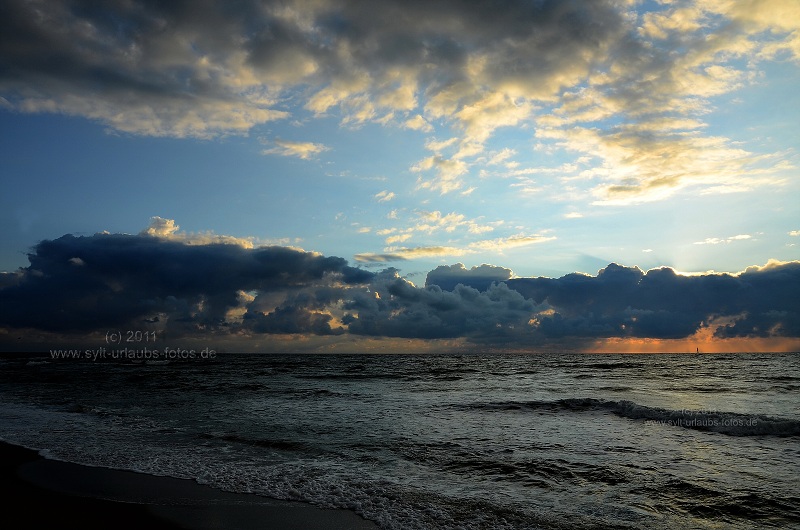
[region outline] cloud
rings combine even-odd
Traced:
[[[428,140],[425,144],[425,148],[435,152],[439,152],[447,148],[452,146],[458,142],[458,137],[453,137],[446,140],[441,140],[441,141],[433,139]]]
[[[728,139],[719,137],[704,137],[695,133],[649,132],[646,126],[631,125],[624,127],[617,126],[606,129],[575,126],[561,129],[543,128],[536,132],[537,138],[555,141],[558,146],[593,157],[592,161],[585,161],[582,167],[576,167],[574,173],[587,180],[596,182],[591,192],[594,204],[623,205],[663,200],[682,190],[699,189],[703,193],[731,193],[747,191],[760,186],[778,186],[781,181],[778,174],[782,167],[777,156],[758,155],[733,146]]]
[[[379,202],[386,202],[390,201],[395,198],[395,193],[393,192],[389,192],[387,189],[376,194],[374,197]]]
[[[415,212],[415,218],[411,224],[404,228],[391,228],[383,229],[378,232],[381,236],[398,232],[406,234],[420,233],[429,235],[442,231],[452,234],[460,230],[466,229],[469,234],[480,234],[493,231],[498,226],[502,225],[504,221],[496,221],[488,223],[482,222],[480,218],[476,219],[467,219],[465,215],[454,212],[444,214],[438,210],[431,211],[419,210]],[[393,219],[397,219],[396,215]]]
[[[148,229],[137,235],[103,233],[87,236],[66,235],[55,240],[45,240],[36,245],[29,255],[30,266],[18,273],[0,289],[0,326],[38,329],[56,332],[99,332],[108,327],[115,328],[138,325],[157,318],[177,334],[197,332],[224,327],[226,314],[242,305],[241,292],[269,292],[294,290],[313,285],[351,285],[369,281],[373,273],[349,267],[344,259],[324,256],[286,247],[247,247],[229,242],[188,240],[174,237],[178,227],[169,220],[156,218]],[[273,317],[280,323],[286,319],[284,314]]]
[[[731,243],[731,242],[748,240],[752,239],[752,236],[747,234],[742,234],[738,235],[725,238],[706,238],[705,240],[701,241],[694,242],[695,245],[715,245],[725,243]]]
[[[276,108],[279,94],[304,84],[311,88],[306,107],[320,114],[340,105],[354,122],[373,119],[379,108],[407,111],[415,107],[420,83],[435,93],[452,92],[447,83],[473,78],[461,93],[468,101],[489,78],[534,88],[543,80],[564,75],[560,60],[589,61],[582,55],[593,47],[605,24],[620,18],[610,5],[581,9],[582,19],[550,2],[536,8],[508,1],[501,10],[450,2],[434,6],[421,2],[376,1],[367,8],[355,2],[333,0],[310,3],[298,0],[279,4],[244,1],[232,9],[223,1],[190,5],[157,5],[139,1],[100,6],[76,0],[51,6],[43,2],[4,2],[1,31],[4,43],[2,92],[11,105],[25,111],[63,112],[95,118],[121,130],[154,135],[205,136],[229,132],[245,132],[256,124],[288,115]],[[506,63],[516,61],[515,70],[535,74],[532,79],[491,66],[500,57]],[[564,45],[558,55],[547,58],[537,53],[549,48],[553,35]],[[528,57],[539,57],[532,62],[518,61],[522,49]],[[432,65],[440,71],[430,80],[428,74]],[[576,31],[581,28],[594,29],[590,35]],[[551,89],[559,83],[551,81],[545,84]]]
[[[786,157],[778,152],[768,155],[751,152],[727,137],[707,135],[702,117],[714,109],[714,98],[755,82],[760,74],[757,70],[758,60],[767,58],[766,49],[790,49],[800,34],[800,25],[795,20],[778,22],[774,15],[760,15],[766,7],[748,2],[698,2],[663,2],[664,9],[639,15],[638,38],[615,41],[606,59],[612,61],[597,67],[586,84],[567,90],[552,112],[537,116],[537,138],[551,141],[559,147],[591,157],[580,171],[581,176],[597,182],[592,191],[596,204],[625,205],[665,199],[682,190],[694,189],[702,193],[731,193],[780,184]],[[782,0],[775,0],[774,13],[795,13],[798,7]]]
[[[514,248],[556,240],[556,236],[531,235],[519,234],[510,237],[500,238],[489,240],[478,241],[470,244],[469,249],[476,251],[490,251],[501,252],[506,249]]]
[[[738,2],[728,0],[721,2],[702,2],[702,7],[713,13],[723,15],[734,23],[735,27],[744,28],[745,34],[749,37],[746,44],[758,49],[759,55],[766,58],[771,58],[780,53],[787,53],[794,61],[800,61],[800,6],[791,0],[768,0],[761,2],[750,0]],[[744,40],[741,35],[731,31],[724,36],[730,41],[734,42]],[[752,38],[760,32],[770,32],[770,38],[760,42]]]
[[[409,119],[404,122],[404,127],[409,129],[416,130],[424,132],[432,132],[433,128],[421,115],[418,114],[413,117]]]
[[[446,194],[459,188],[464,165],[457,160],[480,152],[486,139],[499,127],[518,125],[530,116],[534,99],[553,97],[562,88],[580,80],[607,43],[622,32],[624,17],[612,0],[568,7],[552,0],[533,4],[505,0],[501,6],[467,5],[453,0],[435,4],[383,0],[364,5],[346,0],[292,1],[276,4],[245,0],[232,9],[227,3],[211,1],[193,5],[158,5],[139,1],[99,6],[78,0],[53,5],[13,0],[4,4],[0,26],[4,51],[0,71],[0,93],[9,106],[24,112],[56,112],[88,117],[118,130],[147,135],[209,137],[227,134],[245,134],[260,123],[292,117],[293,109],[304,108],[319,116],[338,111],[343,125],[396,122],[395,116],[409,116],[399,125],[430,133],[430,120],[440,118],[460,132],[458,158],[436,160],[437,178],[426,186]],[[298,144],[279,146],[266,152],[302,156],[318,153]]]
[[[478,235],[494,231],[496,227],[502,225],[504,221],[496,221],[488,223],[483,222],[479,219],[468,219],[462,214],[452,212],[444,214],[437,210],[432,211],[416,210],[411,224],[404,227],[391,227],[379,229],[376,233],[381,236],[387,236],[384,242],[388,245],[393,245],[411,240],[416,237],[427,236],[441,232],[454,235],[459,232],[471,235]],[[396,252],[392,249],[385,249],[383,254],[362,253],[356,256],[357,261],[365,261],[374,262],[376,256],[383,261],[407,259],[426,255],[406,249],[401,252]],[[458,249],[454,246],[438,247],[449,250],[447,255],[458,255],[478,249],[478,246],[470,246]],[[375,196],[381,202],[394,194],[384,191]],[[394,210],[389,219],[398,219],[399,214]],[[487,246],[491,246],[490,242],[481,242]],[[479,245],[480,242],[474,242],[469,245]]]
[[[286,307],[279,307],[268,313],[256,313],[248,312],[244,314],[243,323],[251,332],[260,333],[304,334],[308,333],[318,335],[340,335],[344,333],[344,329],[340,326],[332,328],[330,323],[334,318],[329,314],[307,310],[303,307],[290,306]]]
[[[476,340],[485,340],[495,337],[502,341],[517,335],[515,327],[526,321],[536,309],[535,304],[508,288],[505,284],[493,284],[483,292],[459,284],[451,291],[444,291],[437,286],[421,289],[397,275],[396,271],[388,270],[376,277],[371,287],[371,293],[359,293],[343,307],[348,312],[344,319],[351,334],[360,335],[432,339],[466,337]]]
[[[467,251],[461,248],[448,246],[424,246],[426,247],[403,248],[391,248],[385,253],[360,253],[355,255],[354,259],[359,262],[381,262],[402,261],[420,258],[425,258],[443,256],[459,256],[465,254]]]
[[[254,9],[226,13],[219,4],[205,3],[202,9],[180,5],[158,6],[135,2],[100,6],[78,1],[57,3],[11,1],[3,4],[0,26],[4,49],[0,79],[0,91],[16,109],[26,112],[56,112],[96,119],[117,130],[153,136],[208,137],[224,134],[243,134],[255,125],[287,117],[287,111],[276,109],[274,95],[261,83],[247,63],[247,54],[239,47],[237,38],[247,17],[254,13]]]
[[[494,230],[498,226],[502,225],[505,221],[496,221],[492,223],[488,224],[480,224],[475,221],[468,221],[468,232],[471,234],[480,234],[490,232]]]
[[[490,251],[496,253],[501,253],[505,250],[555,240],[554,236],[526,235],[521,234],[515,236],[485,240],[474,241],[463,246],[424,246],[405,248],[387,247],[383,253],[360,253],[355,255],[354,259],[359,262],[369,263],[401,261],[424,258],[447,256],[460,256]],[[405,233],[387,238],[387,244],[407,241],[412,238],[411,234]]]
[[[211,232],[195,233],[191,233],[181,232],[179,227],[174,220],[162,218],[158,216],[153,216],[149,226],[140,232],[140,235],[151,236],[173,241],[180,242],[190,245],[221,244],[229,244],[236,245],[246,248],[254,248],[255,238],[242,238],[226,235],[218,235]]]
[[[387,237],[385,241],[388,245],[397,243],[401,243],[410,239],[414,236],[408,233],[404,234],[399,234]]]
[[[147,235],[166,238],[173,237],[179,229],[179,225],[176,225],[175,220],[162,218],[158,216],[151,217],[151,224],[140,233],[143,235]]]
[[[406,258],[399,254],[391,253],[359,253],[354,256],[354,260],[360,263],[385,263],[405,260]]]
[[[683,189],[736,192],[777,183],[785,153],[763,158],[725,137],[707,135],[702,117],[715,108],[712,99],[758,80],[760,61],[785,59],[800,61],[800,20],[794,0],[653,2],[640,12],[632,11],[632,3],[615,0],[476,3],[376,0],[368,3],[339,0],[268,2],[244,0],[232,8],[227,2],[155,3],[142,0],[99,4],[82,0],[58,2],[7,0],[0,9],[0,106],[22,112],[67,114],[93,119],[113,129],[141,135],[209,138],[229,134],[245,135],[259,125],[309,112],[318,117],[336,114],[342,125],[355,127],[370,122],[430,132],[434,122],[450,129],[453,139],[426,142],[435,155],[413,164],[421,189],[445,194],[473,188],[465,183],[473,166],[498,165],[497,157],[483,157],[487,141],[501,128],[531,129],[541,141],[587,156],[582,168],[593,180],[593,199],[599,204],[627,204],[663,199]],[[317,143],[279,141],[264,153],[311,158],[327,148]]]
[[[169,219],[155,218],[148,229],[136,235],[100,233],[90,236],[67,235],[38,243],[29,254],[29,267],[0,275],[0,337],[47,334],[62,337],[99,337],[108,330],[154,328],[174,338],[255,340],[263,334],[278,337],[341,336],[463,340],[475,344],[500,344],[514,348],[548,344],[589,344],[602,339],[684,339],[704,333],[719,340],[735,338],[800,338],[800,262],[771,261],[736,274],[712,273],[683,276],[666,267],[647,271],[611,263],[595,276],[576,273],[557,278],[521,278],[505,267],[485,264],[467,269],[462,263],[437,267],[428,274],[424,287],[417,287],[391,267],[375,274],[349,265],[344,259],[278,246],[249,247],[215,241],[192,241]],[[465,254],[469,249],[433,246],[392,249],[389,253],[359,255],[356,261],[379,264],[394,260]]]
[[[263,150],[261,154],[271,155],[292,156],[307,160],[314,158],[317,155],[330,149],[330,148],[320,143],[306,142],[296,142],[277,139],[273,141],[275,147]]]
[[[513,277],[513,272],[507,268],[485,264],[467,269],[461,262],[451,266],[443,265],[438,267],[427,274],[425,286],[429,287],[435,285],[446,291],[451,291],[460,283],[484,292],[493,283],[505,282]]]
[[[417,185],[421,189],[428,189],[432,191],[438,191],[442,194],[450,193],[459,189],[464,185],[459,178],[468,172],[468,164],[461,160],[447,158],[437,155],[425,158],[410,168],[413,172],[420,173],[434,171],[438,174],[435,178],[427,180],[420,178]]]
[[[450,233],[454,232],[458,227],[466,224],[465,215],[452,212],[444,215],[439,211],[421,211],[417,213],[419,221],[413,228],[416,231],[431,233],[440,230]]]
[[[517,154],[515,150],[509,148],[505,148],[500,151],[496,153],[494,153],[487,163],[487,165],[493,165],[506,164],[508,159]]]
[[[461,108],[455,115],[465,134],[462,143],[462,150],[454,156],[461,157],[482,152],[482,146],[489,138],[496,129],[506,126],[514,126],[530,117],[533,111],[533,105],[525,99],[520,99],[501,92],[495,92],[486,95],[479,100]],[[465,147],[475,150],[466,152]]]
[[[464,215],[456,212],[443,213],[438,210],[429,211],[416,210],[410,224],[404,227],[392,227],[379,229],[376,233],[381,236],[387,236],[385,241],[388,246],[443,232],[451,236],[450,245],[424,245],[403,248],[387,247],[380,253],[360,253],[353,256],[356,261],[368,263],[398,261],[437,256],[457,256],[485,252],[501,253],[505,250],[556,240],[556,236],[549,236],[538,234],[519,234],[491,239],[474,239],[474,237],[491,232],[503,225],[504,221],[485,222],[481,218],[469,219]],[[398,215],[391,218],[396,220]]]
[[[762,267],[752,267],[738,274],[712,273],[689,276],[680,275],[670,268],[653,269],[645,272],[637,268],[610,264],[595,276],[577,273],[558,278],[511,278],[502,281],[510,288],[543,309],[530,318],[537,332],[549,338],[583,337],[591,338],[625,337],[667,339],[688,338],[706,328],[717,338],[746,337],[800,337],[800,262],[770,262]],[[438,285],[444,288],[459,284],[484,289],[490,277],[505,274],[503,269],[484,266],[479,270],[467,271],[457,265],[451,268],[439,267],[428,276],[426,286]]]

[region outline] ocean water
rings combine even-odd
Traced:
[[[41,450],[45,456],[75,462],[191,479],[219,488],[354,510],[384,528],[578,528],[800,528],[800,354],[674,355],[220,355],[214,361],[159,364],[144,364],[6,356],[0,359],[0,439]]]

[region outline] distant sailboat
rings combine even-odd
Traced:
[[[699,354],[700,352],[699,353],[699,348],[700,347],[696,348],[696,353]]]

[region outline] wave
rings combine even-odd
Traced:
[[[686,410],[672,410],[642,405],[626,400],[615,401],[592,398],[573,398],[550,401],[515,401],[472,404],[468,408],[492,410],[531,410],[553,412],[590,412],[594,411],[609,412],[620,417],[636,420],[643,420],[648,423],[706,431],[735,436],[800,436],[800,421],[791,419],[777,418],[761,415],[752,415],[722,411]]]
[[[766,492],[745,492],[713,487],[708,484],[701,484],[677,477],[671,477],[657,484],[640,487],[634,490],[649,497],[662,499],[666,504],[674,506],[699,518],[714,519],[718,521],[770,521],[777,514],[789,521],[800,521],[800,498],[794,496],[776,497]],[[765,527],[777,527],[773,524],[764,524]]]
[[[572,462],[562,459],[530,459],[519,461],[514,461],[505,459],[501,461],[489,458],[472,457],[454,459],[444,464],[443,468],[447,471],[464,474],[479,475],[500,479],[520,482],[526,485],[548,489],[565,482],[580,485],[602,483],[612,485],[628,482],[628,478],[624,473],[607,467],[593,465],[581,462]]]

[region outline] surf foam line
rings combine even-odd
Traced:
[[[720,411],[686,410],[672,410],[642,405],[626,400],[615,401],[592,398],[572,398],[552,401],[516,401],[469,404],[466,408],[486,410],[527,410],[547,413],[570,412],[609,412],[620,417],[636,420],[643,420],[648,423],[706,431],[735,436],[800,436],[800,421],[788,419]]]

